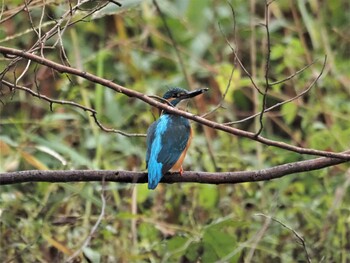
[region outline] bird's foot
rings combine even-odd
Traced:
[[[181,177],[183,175],[184,171],[183,167],[181,165],[179,172]]]

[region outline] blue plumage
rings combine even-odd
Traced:
[[[163,176],[166,173],[174,167],[180,159],[180,167],[184,156],[181,156],[189,145],[189,141],[191,134],[190,122],[186,118],[165,112],[158,120],[151,124],[147,132],[147,144],[146,163],[148,170],[148,189],[155,189]],[[163,98],[168,100],[175,107],[181,100],[193,97],[202,93],[208,89],[201,89],[190,92],[180,88],[173,88],[164,94]]]
[[[164,163],[163,164],[159,158],[158,159],[160,152],[164,149],[162,139],[166,130],[169,119],[169,115],[162,115],[159,120],[153,123],[148,130],[147,135],[147,142],[148,148],[147,152],[146,159],[149,175],[148,186],[150,189],[154,189],[158,184],[161,179]]]
[[[148,187],[151,189],[155,189],[164,174],[170,170],[178,160],[180,156],[185,149],[190,136],[190,124],[187,119],[174,115],[164,114],[155,122],[149,127],[147,134],[147,145],[148,149],[147,151],[146,160],[148,171]]]

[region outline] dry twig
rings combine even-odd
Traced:
[[[300,242],[300,243],[302,246],[305,253],[306,258],[308,263],[311,263],[311,259],[307,250],[305,239],[297,232],[293,229],[285,224],[279,220],[273,217],[269,216],[266,215],[261,213],[262,214],[256,214],[257,216],[261,216],[274,221],[278,223],[284,227],[285,228],[291,231]]]

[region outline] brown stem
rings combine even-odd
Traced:
[[[346,160],[322,157],[309,160],[279,165],[275,167],[252,171],[226,172],[217,172],[219,173],[186,171],[181,175],[178,173],[166,174],[161,181],[163,183],[171,183],[190,182],[206,184],[234,184],[248,182],[264,181],[283,177],[289,174],[298,173],[320,169],[346,162]],[[49,171],[39,170],[29,170],[27,171],[21,171],[0,173],[0,185],[14,184],[28,182],[71,182],[94,181],[110,181],[122,183],[147,183],[147,172],[123,171],[99,170],[53,170]],[[345,153],[350,153],[350,150]]]
[[[116,84],[109,80],[101,78],[97,76],[84,71],[57,63],[34,54],[19,50],[0,46],[0,52],[6,56],[11,55],[17,56],[31,60],[56,70],[61,73],[66,73],[81,77],[85,79],[102,85],[130,97],[134,97],[147,103],[152,106],[159,108],[170,113],[182,116],[186,118],[215,129],[223,131],[230,134],[251,139],[262,143],[266,145],[273,146],[298,153],[328,157],[337,158],[344,160],[350,160],[350,154],[330,152],[295,146],[282,142],[268,139],[259,135],[258,136],[254,133],[227,126],[201,117],[178,109],[157,101],[142,93],[124,87],[120,85]]]

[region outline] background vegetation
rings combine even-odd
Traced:
[[[268,182],[233,185],[209,185],[187,184],[160,185],[155,191],[149,191],[146,185],[107,183],[104,195],[106,200],[105,215],[84,254],[93,262],[308,262],[307,254],[292,229],[304,237],[307,251],[313,262],[350,262],[350,171],[348,163],[315,172],[292,175]],[[259,24],[264,22],[265,1],[231,0],[235,15],[227,1],[208,0],[178,1],[158,1],[184,62],[183,69],[162,20],[152,1],[121,1],[123,7],[112,4],[64,31],[62,44],[71,65],[143,93],[162,95],[169,85],[188,88],[207,87],[211,90],[189,106],[188,111],[200,114],[210,111],[221,101],[228,85],[232,69],[233,77],[221,108],[207,117],[220,122],[235,121],[251,115],[261,108],[261,98],[255,92],[249,79],[239,66],[226,39],[235,47],[242,62],[261,87],[264,83],[267,42],[265,29]],[[265,116],[263,136],[310,148],[340,152],[350,148],[350,123],[349,2],[344,0],[332,1],[280,1],[270,4],[271,64],[270,79],[274,81],[288,77],[316,59],[316,64],[290,80],[271,89],[267,104],[272,105],[302,92],[321,70],[324,56],[328,57],[324,75],[307,95],[280,108]],[[145,137],[126,137],[100,130],[88,113],[77,108],[54,104],[52,112],[48,103],[19,90],[10,91],[4,84],[1,88],[0,171],[38,169],[106,169],[145,170]],[[0,199],[0,262],[61,262],[81,246],[102,211],[101,183],[27,183],[18,185],[1,186]],[[132,133],[146,133],[146,129],[157,116],[157,112],[144,103],[80,79],[63,75],[33,63],[19,84],[37,91],[36,82],[41,94],[54,98],[73,101],[96,109],[100,121],[106,126]],[[229,171],[257,169],[310,158],[202,127],[192,123],[196,134],[185,162],[185,169],[203,171]],[[0,45],[28,50],[38,37],[31,29],[28,13],[24,11],[5,21],[1,21],[23,6],[23,0],[1,2]],[[67,10],[71,1],[30,1],[29,8],[33,25],[39,25],[41,18],[44,32]],[[58,48],[45,51],[45,57],[61,63],[62,55]],[[250,131],[256,131],[259,126],[255,119],[235,126]],[[27,62],[22,62],[14,69],[18,77],[24,69]],[[82,17],[96,2],[85,6],[76,17]],[[1,57],[0,70],[6,67],[7,61]],[[53,44],[56,39],[51,39],[47,44]],[[45,16],[41,16],[45,4]]]

